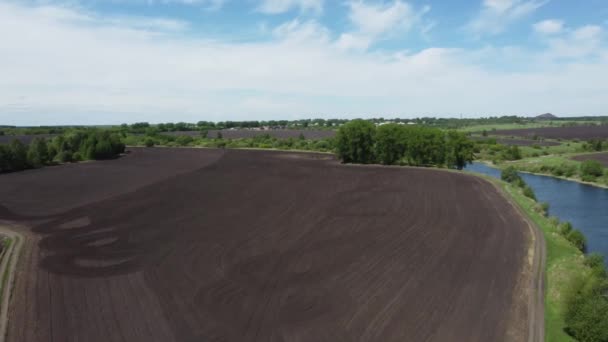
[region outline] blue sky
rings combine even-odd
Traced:
[[[68,124],[109,124],[140,121],[160,122],[173,121],[324,118],[443,116],[534,115],[546,112],[567,116],[607,115],[608,93],[608,2],[601,0],[471,0],[467,1],[343,0],[23,0],[0,0],[0,124],[31,125]]]

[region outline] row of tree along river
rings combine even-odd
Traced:
[[[545,202],[549,204],[550,215],[571,223],[576,228],[582,231],[587,239],[587,253],[601,253],[608,261],[608,190],[580,183],[547,176],[519,173],[525,182],[532,188],[539,202]],[[500,179],[501,171],[481,163],[473,163],[467,166],[467,170],[488,175]]]

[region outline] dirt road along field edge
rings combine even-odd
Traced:
[[[497,180],[475,173],[470,173],[488,182],[494,186],[520,215],[528,225],[532,235],[533,245],[532,276],[530,282],[530,286],[532,298],[529,302],[528,311],[529,326],[528,331],[528,342],[545,342],[545,307],[544,302],[545,278],[546,246],[543,232],[532,220],[511,195],[506,192],[500,185]]]
[[[8,324],[9,308],[13,286],[15,279],[15,270],[25,239],[23,235],[12,229],[10,225],[2,222],[0,222],[0,236],[1,236],[11,239],[11,243],[8,249],[3,251],[0,266],[0,284],[2,284],[0,297],[0,342],[4,342],[6,338]]]

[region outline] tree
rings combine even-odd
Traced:
[[[463,133],[455,131],[449,131],[447,134],[447,148],[446,163],[448,167],[462,170],[467,164],[472,162],[474,158],[474,143]]]
[[[9,167],[11,171],[18,171],[26,169],[30,167],[27,157],[27,150],[25,146],[20,140],[14,139],[9,146],[10,154],[9,163]]]
[[[45,138],[34,138],[30,144],[28,150],[27,154],[27,158],[28,164],[36,168],[39,168],[46,165],[50,160],[48,152],[48,147]]]
[[[10,170],[9,166],[10,158],[10,151],[7,145],[1,144],[0,145],[0,173],[5,172]]]
[[[336,135],[336,146],[338,157],[345,163],[361,163],[365,164],[374,162],[374,145],[376,129],[375,125],[372,123],[361,119],[357,119],[349,122],[340,127]]]
[[[514,166],[510,166],[502,170],[501,175],[501,179],[505,181],[510,183],[514,183],[520,180],[521,180],[521,178],[519,174],[518,175],[517,170]]]
[[[378,127],[376,131],[376,135],[375,154],[378,161],[383,164],[388,165],[392,165],[398,162],[404,156],[406,148],[406,141],[403,126],[392,123]]]

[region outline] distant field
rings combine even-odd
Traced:
[[[495,130],[497,131],[508,130],[527,129],[532,128],[555,127],[560,127],[565,124],[593,124],[595,121],[582,121],[550,120],[542,121],[538,121],[525,123],[523,124],[514,123],[496,124],[492,124],[474,125],[466,127],[461,128],[460,131],[471,132],[480,132],[484,131],[490,132]]]
[[[574,139],[587,140],[596,138],[603,139],[608,139],[608,125],[604,125],[602,126],[584,126],[562,127],[551,127],[527,129],[522,129],[504,130],[493,132],[492,134],[497,135],[530,138],[536,136],[551,139],[562,139],[569,140]]]
[[[0,144],[7,144],[16,139],[24,143],[25,144],[29,144],[35,137],[49,139],[54,137],[57,135],[55,134],[41,134],[39,135],[14,135],[16,136],[10,135],[0,135]]]
[[[496,188],[481,179],[461,173],[418,168],[342,165],[327,155],[278,152],[203,149],[137,148],[126,156],[112,161],[64,165],[0,176],[0,220],[10,220],[30,229],[33,243],[24,253],[13,296],[8,340],[17,342],[68,341],[106,342],[121,341],[315,341],[527,341],[529,285],[527,258],[530,239],[528,225]]]
[[[273,137],[283,139],[293,138],[295,139],[299,138],[301,134],[307,139],[321,139],[334,137],[336,132],[332,130],[254,130],[239,129],[235,130],[209,130],[207,136],[209,138],[216,138],[219,132],[221,132],[223,138],[228,139],[232,139],[251,138],[267,134]],[[201,132],[195,131],[180,131],[176,132],[167,132],[162,134],[180,136],[184,135],[196,137],[200,137]]]
[[[605,152],[601,153],[596,153],[580,155],[571,158],[574,160],[579,161],[594,160],[599,162],[605,166],[606,167],[608,167],[608,152]]]
[[[498,138],[500,139],[495,139],[497,143],[510,146],[531,146],[535,145],[542,146],[557,146],[561,144],[557,142],[547,141],[528,140],[522,139],[506,139]],[[480,140],[489,139],[486,137],[471,137],[471,139],[476,140]]]

